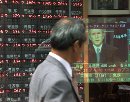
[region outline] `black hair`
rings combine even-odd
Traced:
[[[87,41],[86,40],[86,36],[85,32],[86,30],[86,26],[84,22],[82,21],[84,20],[72,18],[65,18],[60,20],[53,26],[53,27],[51,31],[51,38],[50,36],[51,43],[51,47],[58,50],[66,50],[74,44],[74,42],[78,40],[79,41],[79,45],[81,46],[83,42]]]

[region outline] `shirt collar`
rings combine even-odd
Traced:
[[[69,63],[64,59],[58,55],[54,54],[56,53],[49,52],[49,55],[53,57],[63,64],[63,65],[66,69],[70,76],[72,77],[72,69]]]
[[[102,44],[99,46],[98,47],[93,44],[93,46],[96,52],[97,47],[98,48],[99,48],[101,52]]]

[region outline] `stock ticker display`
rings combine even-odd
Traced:
[[[48,50],[38,54],[38,56],[36,55],[35,50],[40,44],[50,36],[50,30],[54,23],[61,18],[67,17],[82,18],[83,18],[83,0],[0,0],[0,102],[28,102],[28,98],[29,86],[30,78],[36,67],[38,63],[39,63],[44,60],[48,53]],[[50,47],[49,43],[43,45],[46,47]],[[82,86],[81,89],[83,89]]]
[[[0,102],[28,102],[28,96],[30,79],[36,67],[40,62],[44,60],[50,50],[50,46],[49,41],[45,43],[44,41],[49,38],[50,34],[50,30],[58,19],[68,17],[79,18],[79,19],[83,18],[83,0],[0,0]],[[79,92],[83,101],[84,95],[84,77],[88,77],[88,82],[93,83],[116,82],[130,82],[130,46],[130,17],[91,17],[89,18],[90,24],[89,22],[88,28],[105,29],[106,31],[106,42],[115,46],[120,49],[120,54],[121,62],[118,66],[114,63],[109,64],[107,63],[99,63],[101,64],[93,63],[77,63],[73,66],[77,68],[77,72],[79,75],[77,79],[78,83]],[[84,64],[87,64],[88,67],[84,68]],[[89,72],[89,74],[86,73]],[[86,56],[88,55],[83,55]]]

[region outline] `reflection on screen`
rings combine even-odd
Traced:
[[[130,53],[129,49],[130,35],[130,18],[128,17],[91,17],[89,18],[88,31],[89,40],[88,49],[88,64],[87,62],[88,69],[85,68],[84,73],[88,71],[89,72],[88,76],[89,78],[89,82],[91,83],[114,82],[130,82],[130,77],[129,79],[130,73]],[[101,50],[98,53],[97,49]],[[99,59],[100,61],[97,60]]]

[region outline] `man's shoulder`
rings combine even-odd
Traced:
[[[91,43],[89,43],[88,46],[91,47],[94,45]]]
[[[112,45],[108,44],[103,44],[103,47],[109,50],[118,50],[118,48]]]
[[[55,63],[50,62],[45,59],[44,61],[37,66],[36,71],[38,71],[38,73],[46,73],[56,71],[58,69],[58,65],[54,64]]]
[[[57,61],[53,62],[50,60],[45,59],[43,62],[38,65],[35,71],[35,73],[36,73],[40,75],[41,73],[41,77],[42,76],[46,74],[48,74],[52,72],[55,74],[57,74],[55,73],[59,74],[59,72],[63,72],[62,69],[63,66]]]
[[[38,75],[39,73],[39,78],[42,82],[43,80],[48,84],[53,85],[59,82],[63,81],[67,81],[68,83],[68,79],[66,75],[62,70],[62,69],[58,67],[58,66],[51,63],[47,61],[43,61],[43,63],[42,63],[38,66],[37,73]]]

